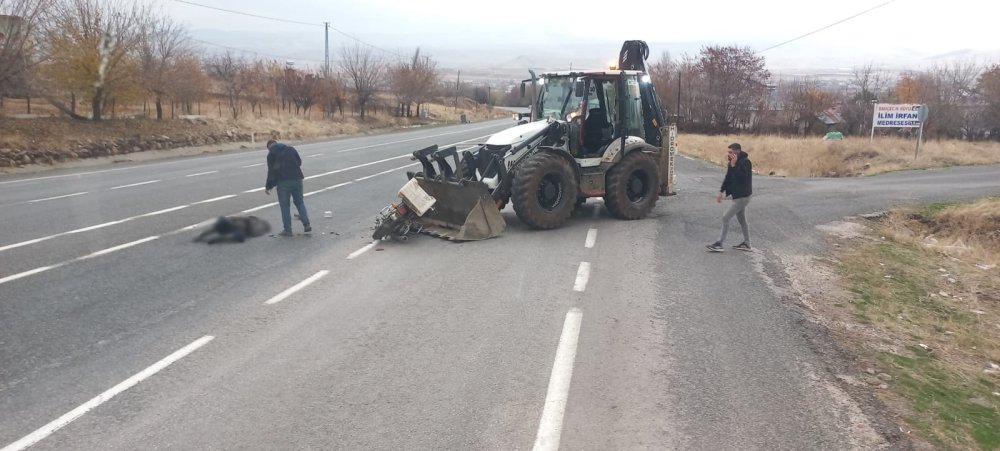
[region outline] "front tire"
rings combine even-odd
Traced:
[[[606,206],[613,216],[620,219],[631,220],[644,218],[653,209],[658,198],[659,180],[657,164],[651,155],[638,151],[633,151],[625,156],[618,164],[609,171],[606,180],[606,190],[604,198]]]
[[[553,229],[562,226],[571,216],[578,193],[578,183],[575,173],[567,160],[557,155],[547,152],[538,152],[530,157],[516,172],[514,177],[511,198],[515,212],[523,222],[536,229]]]

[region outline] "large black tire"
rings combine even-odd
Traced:
[[[644,218],[653,209],[658,198],[659,181],[658,169],[655,159],[650,155],[637,150],[628,154],[615,166],[607,173],[606,180],[605,205],[614,217],[621,219],[631,220]]]
[[[546,152],[538,152],[530,157],[516,172],[513,182],[511,199],[517,216],[525,223],[536,229],[553,229],[562,226],[571,215],[578,193],[578,182],[569,161],[557,155]]]

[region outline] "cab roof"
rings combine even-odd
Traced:
[[[551,76],[555,77],[576,76],[618,76],[624,73],[626,75],[644,75],[646,72],[634,70],[586,70],[582,71],[562,71],[546,72],[538,75],[542,77]]]

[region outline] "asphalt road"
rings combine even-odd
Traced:
[[[207,246],[190,241],[215,216],[241,213],[258,215],[281,229],[276,199],[262,193],[264,150],[0,179],[0,445],[16,449],[346,449],[865,449],[885,446],[886,421],[842,389],[818,341],[786,298],[779,255],[823,250],[815,225],[900,204],[1000,194],[997,167],[928,170],[857,179],[810,180],[757,177],[749,214],[756,252],[708,254],[703,246],[716,238],[723,207],[713,203],[722,169],[679,157],[679,196],[661,199],[651,219],[625,222],[610,218],[600,201],[590,200],[564,229],[543,232],[528,230],[507,207],[508,233],[494,240],[459,244],[422,236],[405,243],[370,243],[372,219],[404,182],[409,151],[434,143],[469,147],[511,123],[506,120],[299,145],[314,232],[311,236],[257,238],[243,244]]]

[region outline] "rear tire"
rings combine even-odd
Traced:
[[[651,155],[638,151],[633,151],[628,154],[615,166],[608,173],[606,180],[605,205],[614,217],[627,220],[643,219],[653,209],[658,198],[659,181],[657,164]]]
[[[573,210],[578,193],[578,183],[575,173],[567,160],[557,155],[547,152],[538,152],[530,157],[516,172],[513,182],[511,199],[517,216],[525,223],[536,229],[553,229],[562,226],[568,219]]]

